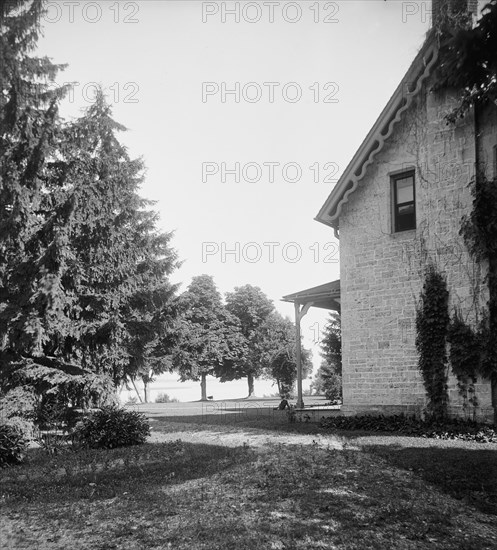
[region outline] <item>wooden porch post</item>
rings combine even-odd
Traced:
[[[301,345],[301,337],[300,322],[301,318],[300,311],[300,305],[296,302],[294,303],[295,311],[296,340],[296,350],[297,372],[297,393],[298,391],[296,408],[304,408],[303,398],[302,391],[302,368]]]

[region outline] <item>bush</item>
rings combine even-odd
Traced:
[[[37,401],[34,391],[28,387],[17,387],[5,393],[0,393],[0,417],[2,420],[2,425],[7,425],[16,427],[24,436],[28,441],[33,439],[34,424],[33,419]]]
[[[8,392],[0,394],[0,418],[22,417],[26,418],[31,416],[36,406],[37,401],[35,393],[33,389],[27,386],[19,386],[8,391]]]
[[[380,415],[342,416],[323,418],[320,425],[324,428],[346,430],[356,430],[378,432],[393,432],[405,435],[446,440],[455,439],[479,442],[497,442],[497,429],[485,424],[481,424],[471,420],[454,418],[443,421],[439,421],[432,419],[422,420],[412,416],[402,414],[389,416]]]
[[[155,403],[176,403],[180,401],[176,398],[172,398],[166,393],[159,393],[155,400]]]
[[[81,421],[76,427],[73,433],[73,437],[76,442],[84,446],[92,448],[104,448],[108,449],[125,446],[143,444],[150,433],[150,427],[146,417],[142,414],[135,411],[130,411],[114,406],[105,407]]]
[[[21,431],[17,427],[10,425],[0,425],[0,467],[5,467],[12,464],[18,464],[23,461],[27,447],[27,441]]]

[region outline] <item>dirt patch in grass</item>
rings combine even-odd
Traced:
[[[285,431],[265,430],[263,426],[219,426],[179,423],[156,422],[154,426],[154,443],[135,448],[110,451],[91,451],[77,458],[71,455],[56,457],[53,468],[65,468],[67,474],[57,479],[49,477],[49,463],[38,454],[30,465],[2,472],[2,523],[0,537],[2,548],[122,550],[197,549],[221,550],[294,549],[481,549],[497,547],[497,523],[494,515],[464,499],[457,499],[442,487],[426,479],[425,474],[407,464],[409,453],[405,447],[395,460],[395,438],[388,438],[389,444],[365,450],[366,442],[341,435],[298,433],[298,427]],[[73,464],[102,464],[107,460],[124,460],[123,467],[79,472]],[[45,478],[28,474],[46,467]],[[424,457],[426,470],[432,461],[431,455]],[[482,471],[490,458],[482,456]],[[486,447],[481,445],[476,453],[486,452]],[[467,460],[467,454],[461,453],[458,460]]]
[[[259,420],[256,424],[249,421],[242,424],[238,423],[234,425],[228,424],[204,423],[198,424],[190,422],[174,423],[163,422],[153,423],[153,428],[150,440],[154,442],[166,442],[179,438],[187,441],[234,447],[246,445],[260,449],[276,444],[293,445],[315,445],[337,449],[353,445],[347,438],[333,434],[321,433],[314,427],[307,425],[288,425],[291,429],[273,431],[272,423],[270,429]]]

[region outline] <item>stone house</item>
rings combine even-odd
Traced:
[[[450,310],[459,309],[465,320],[474,323],[488,298],[482,270],[469,254],[459,233],[462,216],[471,212],[472,198],[468,185],[474,175],[477,159],[489,178],[497,177],[497,106],[492,105],[476,115],[473,111],[454,125],[447,125],[444,116],[455,103],[456,90],[432,91],[433,77],[439,54],[436,34],[432,30],[408,71],[317,215],[316,220],[332,228],[340,242],[340,265],[339,300],[342,321],[343,409],[344,414],[375,412],[391,413],[406,412],[420,413],[426,404],[426,396],[417,362],[415,318],[427,264],[431,261],[446,277],[450,294]],[[479,406],[476,410],[477,416],[492,417],[490,382],[478,381],[476,390]],[[450,413],[460,415],[466,414],[464,403],[458,392],[456,379],[450,374],[449,383]],[[296,304],[306,291],[286,297]],[[300,302],[303,308],[306,301],[304,297]]]

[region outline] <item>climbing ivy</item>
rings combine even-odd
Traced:
[[[477,25],[473,27],[465,9],[461,11],[461,6],[455,11],[459,13],[444,16],[437,28],[438,39],[440,44],[440,59],[436,73],[434,89],[450,88],[461,90],[458,103],[446,116],[447,121],[453,123],[458,119],[465,116],[472,106],[491,103],[497,101],[497,57],[495,53],[497,49],[497,0],[490,0],[486,5]]]
[[[459,100],[453,110],[445,116],[447,123],[454,123],[474,108],[476,121],[483,108],[497,104],[497,4],[497,0],[490,0],[484,8],[481,17],[476,25],[441,25],[438,30],[440,47],[439,65],[435,74],[433,89],[437,90],[447,88],[460,90]],[[487,268],[487,279],[489,294],[488,308],[479,327],[477,336],[480,358],[478,365],[479,374],[491,381],[494,421],[497,426],[497,179],[490,181],[484,177],[483,167],[477,158],[477,175],[471,186],[473,197],[473,207],[471,213],[462,219],[461,233],[474,259]],[[473,340],[470,340],[464,354],[469,356],[472,352]]]
[[[429,264],[426,270],[425,279],[419,305],[416,314],[416,346],[419,354],[418,367],[422,374],[424,385],[428,399],[427,412],[429,416],[440,420],[447,416],[448,396],[448,374],[447,337],[450,320],[448,306],[449,295],[445,278],[439,273],[433,265]]]
[[[463,407],[467,410],[472,407],[474,416],[478,401],[475,391],[475,385],[481,360],[480,347],[480,335],[476,332],[463,319],[460,311],[456,311],[450,323],[447,337],[450,345],[449,358],[452,370],[457,379],[458,390],[463,400]]]
[[[479,261],[486,260],[492,263],[497,257],[497,180],[488,180],[480,171],[475,179],[471,184],[471,191],[473,198],[472,210],[469,215],[463,217],[460,232],[471,254]],[[497,274],[489,272],[489,282],[495,283],[494,278]]]
[[[463,217],[460,231],[470,252],[477,262],[484,263],[488,266],[486,278],[489,294],[488,307],[479,326],[480,355],[479,371],[481,375],[491,381],[492,389],[492,403],[494,410],[494,421],[497,426],[497,285],[497,179],[488,180],[479,169],[477,175],[471,186],[473,198],[472,210],[468,216]]]

